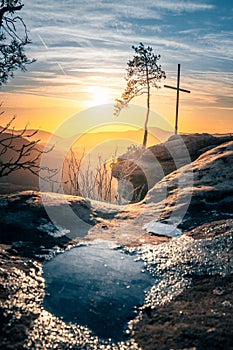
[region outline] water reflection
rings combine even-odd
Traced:
[[[155,281],[149,273],[144,269],[144,265],[142,261],[136,261],[135,255],[127,254],[120,249],[115,248],[106,241],[99,241],[95,244],[79,246],[57,256],[44,264],[44,276],[46,283],[46,295],[44,301],[44,307],[49,311],[59,317],[63,317],[64,321],[69,322],[74,322],[88,327],[98,336],[102,338],[111,338],[117,341],[125,339],[125,330],[128,320],[135,317],[136,312],[135,307],[143,305],[145,298],[145,290],[149,289]]]

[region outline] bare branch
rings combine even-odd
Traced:
[[[37,134],[38,130],[28,133],[27,126],[22,130],[18,133],[15,132],[14,128],[10,129],[15,118],[14,116],[5,126],[1,128],[0,133],[0,177],[4,177],[15,171],[20,169],[29,171],[33,174],[39,176],[40,166],[40,160],[43,153],[47,153],[52,150],[53,146],[45,151],[39,146],[39,140],[31,140],[31,136],[32,137]],[[58,171],[55,169],[44,168],[43,170],[47,171],[49,177],[53,176]],[[27,140],[24,138],[27,137]]]
[[[94,169],[93,167],[93,162],[89,156],[87,164],[83,167],[82,161],[84,158],[85,154],[84,150],[82,155],[79,156],[71,149],[67,156],[63,171],[63,181],[67,181],[65,191],[69,194],[76,195],[97,200],[112,202],[116,199],[116,195],[114,195],[113,182],[113,177],[111,173],[111,169],[105,159],[104,161],[99,154],[97,163]]]

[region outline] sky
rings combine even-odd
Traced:
[[[30,128],[40,128],[52,132],[58,128],[64,120],[75,114],[105,103],[114,103],[115,98],[119,98],[125,87],[125,70],[127,61],[133,57],[132,45],[136,46],[141,42],[152,47],[155,53],[161,55],[160,63],[167,76],[165,84],[176,85],[177,65],[181,63],[181,88],[191,90],[191,94],[180,93],[179,132],[203,132],[218,133],[233,132],[233,87],[232,83],[233,53],[232,27],[233,9],[230,0],[117,0],[93,0],[83,1],[67,0],[59,1],[51,0],[34,2],[25,0],[21,15],[27,25],[32,43],[25,49],[29,58],[35,58],[36,62],[30,65],[27,72],[17,72],[14,78],[1,88],[1,98],[5,112],[2,122],[14,114],[18,115],[14,125],[21,129],[27,122]],[[174,126],[176,96],[176,91],[164,88],[152,91],[151,100],[152,109]],[[133,99],[133,104],[145,106],[145,97]],[[156,117],[149,121],[151,126],[156,126]],[[141,117],[141,127],[144,122],[144,116]],[[111,121],[116,117],[109,115]]]

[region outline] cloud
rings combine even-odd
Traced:
[[[172,1],[161,0],[156,2],[156,7],[157,7],[161,9],[165,9],[170,11],[179,12],[184,11],[188,12],[201,11],[210,10],[215,8],[215,6],[210,4],[196,3],[195,3],[192,1],[180,1],[176,2]]]
[[[222,107],[222,108],[226,108],[233,109],[233,100],[231,96],[218,95],[216,99],[216,104]]]
[[[211,103],[217,100],[212,97],[217,91],[218,87],[224,88],[224,94],[228,97],[232,92],[229,82],[230,61],[232,57],[232,33],[226,28],[227,22],[226,18],[228,14],[222,5],[218,7],[209,1],[191,1],[147,0],[143,2],[136,0],[101,1],[91,0],[80,0],[77,4],[76,0],[36,2],[29,0],[24,0],[25,5],[22,13],[30,31],[30,36],[33,43],[27,50],[29,57],[35,57],[38,62],[30,66],[28,74],[16,74],[16,78],[7,86],[8,90],[30,93],[63,96],[70,98],[84,94],[86,87],[95,85],[107,87],[118,93],[124,86],[124,77],[127,60],[133,55],[132,44],[136,45],[141,41],[153,47],[155,52],[161,54],[161,65],[166,70],[169,81],[175,81],[177,64],[182,62],[182,77],[187,85],[197,92],[203,90],[202,97]],[[216,26],[222,30],[217,32]]]

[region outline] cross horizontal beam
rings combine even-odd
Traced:
[[[175,134],[179,133],[178,132],[178,122],[179,104],[179,93],[182,92],[190,93],[192,91],[180,88],[180,70],[181,66],[182,65],[178,64],[177,79],[177,86],[175,87],[168,85],[164,85],[165,88],[168,88],[176,90],[177,94],[176,105],[176,111],[175,128]]]
[[[164,87],[172,89],[177,90],[177,87],[170,86],[168,85],[164,85]],[[184,89],[180,88],[179,87],[179,91],[186,92],[187,93],[191,93],[191,91],[189,90]]]

